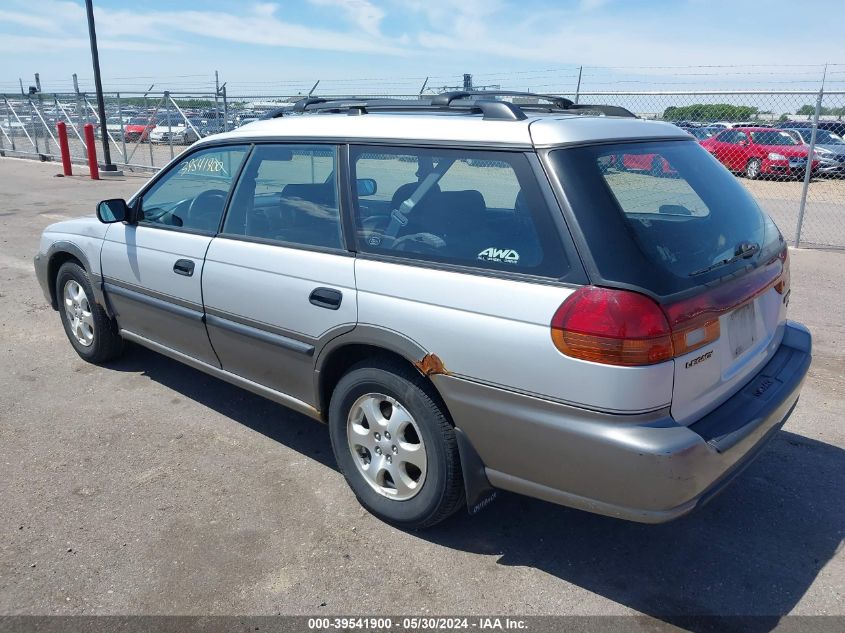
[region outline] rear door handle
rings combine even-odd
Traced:
[[[323,287],[318,287],[312,291],[309,298],[310,303],[316,306],[332,310],[336,310],[340,307],[342,299],[342,293],[335,289]]]
[[[194,261],[186,259],[180,259],[175,262],[173,267],[173,271],[178,274],[185,276],[192,276],[194,271],[195,265]]]

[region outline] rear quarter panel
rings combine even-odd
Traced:
[[[376,325],[403,333],[443,361],[447,372],[453,376],[597,410],[626,413],[649,411],[667,406],[672,399],[673,362],[643,367],[613,367],[571,358],[561,354],[551,342],[550,325],[553,314],[574,288],[559,285],[527,282],[369,259],[360,258],[355,262],[358,294],[359,323]]]

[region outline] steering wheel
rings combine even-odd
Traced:
[[[445,241],[437,235],[425,232],[406,235],[401,237],[396,240],[393,245],[394,250],[414,252],[420,254],[435,254],[446,245]]]
[[[195,226],[191,228],[199,228],[216,229],[220,217],[228,194],[222,190],[212,189],[200,193],[192,200],[188,208],[187,216],[189,220],[209,223],[213,223],[214,227]]]

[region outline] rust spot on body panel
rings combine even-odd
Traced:
[[[427,376],[434,374],[443,374],[448,375],[449,373],[442,361],[436,354],[428,353],[419,362],[415,363],[416,368],[424,375]]]

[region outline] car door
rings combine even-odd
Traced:
[[[209,336],[223,369],[314,406],[314,350],[320,342],[354,328],[358,316],[354,272],[354,257],[344,248],[338,200],[338,148],[333,145],[309,145],[257,144],[245,165],[228,210],[221,234],[210,242],[202,277],[202,288]]]
[[[715,137],[710,148],[712,154],[725,166],[729,166],[729,152],[731,147],[733,147],[732,142],[736,135],[736,132],[732,130],[724,130]]]
[[[735,143],[732,147],[729,157],[730,161],[729,165],[731,170],[738,171],[744,170],[748,161],[755,153],[755,149],[752,144],[752,141],[747,133],[738,130],[736,133]]]
[[[172,165],[131,203],[141,210],[142,218],[137,224],[118,223],[110,226],[100,253],[105,292],[122,331],[153,342],[214,366],[219,364],[208,339],[203,318],[201,278],[205,254],[211,240],[217,232],[228,194],[240,165],[249,148],[246,144],[196,150]]]

